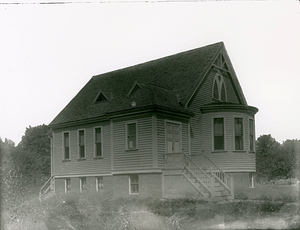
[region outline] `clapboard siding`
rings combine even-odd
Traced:
[[[53,150],[53,175],[76,175],[101,174],[110,173],[110,163],[111,159],[110,148],[110,127],[109,122],[105,122],[101,123],[90,124],[85,126],[81,126],[73,127],[69,129],[62,129],[53,131],[53,141],[54,145]],[[102,130],[103,158],[99,159],[94,159],[94,127],[98,127],[101,126]],[[82,130],[81,129],[85,130],[85,148],[86,158],[83,160],[78,160],[78,130]],[[63,132],[69,132],[70,146],[70,161],[63,161]]]
[[[165,166],[165,162],[163,154],[165,154],[166,150],[165,149],[165,124],[164,119],[160,116],[158,116],[157,123],[157,144],[158,162],[158,166],[159,168],[163,168]]]
[[[227,152],[225,153],[213,153],[207,154],[211,160],[213,160],[215,164],[217,164],[220,168],[226,172],[246,172],[244,171],[251,172],[256,172],[255,155],[254,153],[234,152]]]
[[[152,117],[149,115],[144,117],[138,117],[130,119],[116,120],[113,123],[113,158],[113,170],[116,171],[121,170],[138,169],[153,168],[152,139]],[[126,150],[126,123],[133,121],[137,121],[138,150]]]
[[[229,74],[225,74],[227,75],[224,75],[224,81],[226,86],[227,100],[227,101],[233,103],[237,103],[238,105],[239,101],[236,93],[234,90],[231,79]]]

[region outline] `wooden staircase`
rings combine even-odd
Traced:
[[[48,195],[51,191],[52,190],[54,189],[54,185],[53,182],[54,184],[53,176],[51,176],[45,183],[41,188],[39,192],[39,200],[41,203],[42,199],[42,198],[46,196],[47,193]]]
[[[220,198],[225,198],[234,199],[234,191],[233,178],[220,169],[209,157],[204,154],[191,156],[184,153],[179,153],[175,154],[165,154],[166,164],[167,168],[182,168],[181,174],[203,197],[207,199]]]

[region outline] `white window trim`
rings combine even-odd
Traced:
[[[87,184],[87,178],[85,177],[81,177],[79,178],[80,184],[80,193],[82,193],[83,192],[82,187],[82,179],[85,178]]]
[[[183,149],[182,151],[182,122],[175,121],[166,119],[164,120],[165,134],[165,153],[168,153],[167,137],[167,123],[168,123],[178,124],[179,126],[180,132],[179,136],[180,134],[179,141],[180,139],[179,148],[179,153],[182,153]]]
[[[227,136],[226,133],[226,117],[224,116],[213,116],[212,118],[211,125],[212,123],[211,127],[211,131],[212,143],[212,151],[215,152],[222,152],[227,151],[226,136]],[[217,118],[223,118],[224,132],[224,150],[215,150],[214,145],[214,119]]]
[[[125,122],[125,140],[126,150],[138,150],[138,138],[139,140],[138,136],[139,138],[138,133],[138,121],[136,120],[133,120]],[[136,125],[136,147],[134,148],[129,148],[128,145],[128,126],[129,124],[133,124],[135,123]]]
[[[223,102],[222,100],[221,99],[221,92],[222,84],[224,83],[225,96],[225,100],[224,102],[227,102],[227,93],[226,86],[223,75],[218,71],[218,73],[216,73],[213,81],[212,93],[212,97],[215,101],[216,100]],[[219,98],[215,98],[214,95],[214,88],[215,84],[217,81],[218,76],[222,77],[221,78],[221,82],[220,85],[217,85],[218,89],[218,94]]]
[[[86,129],[78,129],[77,132],[77,141],[78,155],[78,159],[82,159],[86,159],[87,154],[86,151]],[[84,150],[85,156],[83,157],[84,158],[80,157],[80,153],[79,140],[79,133],[80,131],[84,131]]]
[[[128,176],[129,180],[129,194],[132,195],[139,195],[139,192],[137,193],[132,193],[131,190],[131,180],[130,175],[135,175],[135,174],[138,175],[138,182],[139,190],[140,192],[140,178],[139,174],[133,173],[134,174],[129,174]]]
[[[67,161],[71,160],[71,153],[70,148],[71,150],[70,145],[70,131],[66,131],[62,132],[62,159]],[[65,157],[65,153],[64,138],[64,134],[67,133],[69,134],[69,157],[67,160]]]
[[[103,177],[96,177],[96,192],[102,192],[100,191],[99,190],[99,180],[98,182],[99,178],[102,178],[103,189],[104,187],[104,181]]]
[[[239,116],[235,116],[234,118],[233,116],[233,125],[234,133],[233,131],[234,135],[233,140],[233,145],[234,151],[245,151],[245,123],[244,119],[245,120],[244,118]],[[243,130],[243,149],[239,150],[236,149],[235,144],[235,135],[236,137],[235,132],[235,118],[239,118],[242,119],[242,123],[243,127],[242,126]]]
[[[249,132],[248,130],[249,136],[249,152],[255,152],[256,148],[255,143],[255,123],[254,118],[249,118],[248,121],[248,126]],[[253,127],[253,150],[250,149],[250,120],[252,120],[253,125],[252,129]]]
[[[94,142],[94,158],[102,158],[104,157],[103,146],[103,127],[101,126],[96,126],[95,128],[94,126],[93,132],[94,140],[93,138]],[[97,156],[96,153],[96,130],[97,128],[101,128],[101,150],[102,156]]]
[[[67,180],[70,180],[71,183],[71,178],[65,178],[65,193],[67,194],[68,193],[67,184]]]

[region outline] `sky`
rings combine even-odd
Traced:
[[[300,1],[293,0],[275,1],[196,1],[181,2],[159,1],[121,1],[117,2],[97,1],[68,1],[63,4],[41,4],[47,1],[16,1],[0,0],[0,136],[3,140],[7,138],[18,144],[27,127],[50,123],[54,118],[92,77],[96,75],[218,42],[223,41],[241,85],[248,104],[257,107],[259,111],[256,116],[256,137],[269,133],[280,143],[288,139],[300,139],[299,103],[300,89]]]

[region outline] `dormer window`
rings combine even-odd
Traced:
[[[135,81],[134,85],[132,87],[129,92],[127,96],[129,97],[130,96],[133,94],[143,86],[143,84],[141,84],[136,81]]]
[[[100,91],[97,96],[95,100],[94,99],[94,103],[105,102],[109,101],[108,100],[108,99],[103,92]]]
[[[219,73],[215,76],[215,78],[213,84],[213,90],[212,95],[213,99],[214,99],[225,102],[227,101],[226,90],[225,84],[223,76]]]

